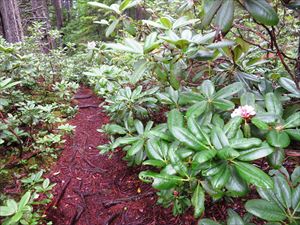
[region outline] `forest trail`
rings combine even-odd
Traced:
[[[51,170],[48,176],[56,185],[53,190],[54,197],[52,201],[48,206],[46,213],[48,218],[53,221],[53,225],[72,225],[76,224],[81,225],[145,225],[194,224],[193,220],[190,216],[184,217],[173,217],[171,210],[156,206],[156,196],[154,191],[151,186],[143,183],[138,179],[138,169],[127,167],[126,162],[122,160],[124,153],[120,150],[113,153],[110,158],[108,155],[99,155],[99,150],[95,149],[98,145],[107,143],[107,137],[97,131],[102,125],[109,122],[109,118],[102,111],[98,106],[101,102],[101,99],[94,95],[90,89],[82,87],[74,97],[78,101],[79,111],[75,117],[69,123],[77,127],[74,134],[66,139],[65,147],[58,160]]]

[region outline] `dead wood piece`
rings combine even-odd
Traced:
[[[62,190],[56,199],[55,203],[52,205],[55,207],[57,206],[63,197],[66,190],[71,180],[71,178],[69,178],[65,183],[63,187],[62,186]]]
[[[110,216],[110,217],[105,223],[105,225],[109,225],[112,224],[113,221],[122,214],[122,211],[118,211],[120,212],[117,212]]]
[[[298,150],[286,150],[286,154],[287,156],[298,157],[300,156],[300,151]]]
[[[76,212],[71,219],[69,225],[75,225],[81,217],[81,216],[85,210],[85,207],[83,207],[79,205],[78,207],[77,205],[77,209]]]
[[[146,193],[145,193],[138,195],[128,197],[110,201],[105,201],[103,202],[103,206],[106,208],[108,208],[121,203],[125,202],[134,201],[144,198],[152,196],[156,193],[152,192],[148,192]]]
[[[99,108],[99,105],[79,105],[78,108],[80,109],[93,108]]]
[[[87,94],[83,95],[85,94],[79,95],[80,94],[76,95],[75,94],[74,99],[87,99],[92,97],[92,94]]]
[[[4,166],[5,169],[10,169],[14,167],[19,165],[22,161],[23,160],[28,160],[33,157],[37,156],[41,151],[37,151],[33,152],[24,156],[20,159],[21,158],[13,159],[13,160],[9,162],[5,165]]]

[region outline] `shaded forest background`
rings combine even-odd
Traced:
[[[4,37],[7,41],[12,43],[22,41],[26,35],[30,34],[28,29],[36,22],[40,22],[41,30],[45,33],[44,41],[47,42],[49,47],[53,47],[54,43],[48,36],[48,31],[57,29],[59,31],[64,43],[69,42],[77,43],[84,42],[88,40],[97,40],[101,37],[102,27],[94,25],[93,22],[97,17],[97,10],[87,5],[88,1],[84,0],[0,0],[0,35]],[[105,3],[109,3],[114,1],[100,1]]]

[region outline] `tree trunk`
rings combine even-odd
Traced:
[[[62,1],[60,0],[52,0],[53,5],[54,5],[56,16],[56,20],[57,28],[60,29],[63,27],[63,20],[62,5]]]
[[[16,0],[0,0],[0,11],[3,29],[5,39],[9,42],[13,43],[22,41],[24,36],[23,31],[20,14],[19,8]]]
[[[49,19],[49,13],[48,9],[47,2],[46,0],[31,0],[32,11],[33,17],[35,21],[43,22],[45,24],[43,25],[44,31],[44,36],[42,40],[42,45],[43,43],[42,49],[45,53],[46,52],[51,48],[53,47],[53,40],[51,40],[51,38],[48,33],[51,28],[50,22]]]

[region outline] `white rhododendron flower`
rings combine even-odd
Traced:
[[[239,116],[245,119],[249,119],[251,117],[255,116],[256,114],[254,107],[247,105],[243,105],[245,106],[240,106],[232,112],[231,116],[232,118],[238,116]]]
[[[96,46],[96,42],[92,41],[93,42],[89,42],[87,43],[87,47],[89,50],[93,50]]]

